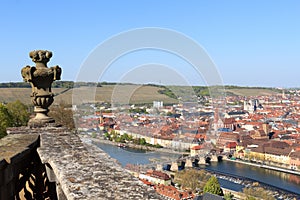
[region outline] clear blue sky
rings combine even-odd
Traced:
[[[137,28],[150,27],[168,28],[182,33],[196,41],[204,48],[216,65],[222,77],[225,84],[249,86],[300,87],[300,1],[279,1],[275,0],[265,1],[198,1],[153,0],[101,1],[97,0],[75,1],[70,1],[2,0],[0,4],[0,53],[1,57],[0,62],[1,67],[0,82],[22,81],[20,73],[21,68],[26,65],[34,65],[28,56],[29,51],[37,49],[45,49],[53,51],[53,56],[48,66],[59,65],[63,68],[62,80],[75,80],[83,62],[94,49],[105,40],[121,32]],[[103,80],[114,81],[108,74]],[[141,60],[140,66],[145,62]],[[108,73],[114,74],[114,70]],[[120,66],[116,66],[116,71]]]

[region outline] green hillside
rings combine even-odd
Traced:
[[[169,86],[147,85],[126,84],[106,83],[87,83],[83,82],[74,84],[73,82],[67,81],[57,81],[53,86],[52,90],[55,95],[55,104],[63,101],[71,105],[73,96],[78,103],[91,102],[103,102],[127,104],[127,103],[134,104],[152,103],[154,101],[162,101],[166,104],[178,103],[177,96],[183,101],[190,100],[194,101],[197,96],[206,96],[210,94],[208,87],[202,86],[195,86],[191,87],[187,86]],[[30,85],[27,83],[18,82],[20,83],[0,83],[0,102],[11,102],[18,100],[26,104],[31,104],[30,96],[31,90]],[[281,93],[282,91],[274,88],[252,87],[224,86],[225,92],[227,96],[247,96],[270,95]],[[90,87],[95,86],[97,87]]]
[[[82,103],[89,102],[107,102],[111,103],[115,99],[119,99],[122,101],[114,103],[125,103],[136,104],[151,103],[154,101],[162,101],[167,104],[179,103],[176,99],[168,97],[167,95],[159,93],[160,87],[143,85],[104,85],[101,87],[96,87],[96,91],[92,90],[95,87],[90,87],[84,86],[77,88],[52,88],[52,90],[55,95],[55,99],[54,103],[64,102],[68,104],[72,104],[72,98],[74,93],[74,98]],[[23,103],[27,104],[31,104],[30,96],[31,92],[31,88],[0,88],[0,102],[12,102],[18,99]]]

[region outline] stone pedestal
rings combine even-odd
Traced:
[[[29,53],[29,55],[33,62],[37,65],[33,67],[27,66],[22,68],[21,73],[24,80],[25,81],[30,83],[32,88],[31,100],[34,105],[34,111],[37,115],[29,121],[28,125],[31,127],[38,127],[47,126],[50,124],[55,122],[53,118],[52,118],[47,115],[49,111],[49,106],[54,102],[53,94],[51,90],[51,86],[52,82],[56,80],[60,80],[61,73],[62,71],[60,67],[56,66],[48,68],[47,64],[52,56],[52,52],[44,50],[36,50]]]

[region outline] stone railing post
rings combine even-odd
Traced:
[[[51,86],[52,82],[56,80],[60,80],[61,75],[62,71],[60,67],[56,66],[48,68],[47,64],[52,56],[52,52],[44,50],[35,50],[28,53],[32,61],[37,65],[33,67],[28,66],[28,65],[21,69],[21,73],[24,80],[25,81],[30,83],[32,88],[31,100],[34,105],[34,111],[37,115],[29,121],[28,125],[32,127],[39,127],[44,126],[50,123],[54,123],[54,119],[47,115],[49,111],[48,107],[52,104],[54,100],[53,96],[54,96],[51,90]]]

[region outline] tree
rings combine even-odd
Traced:
[[[228,193],[224,195],[224,199],[227,200],[232,200],[234,196],[233,194],[229,193]]]
[[[23,126],[27,125],[29,118],[29,116],[28,107],[24,104],[17,100],[17,101],[9,103],[6,105],[0,103],[0,138],[6,136],[6,128],[9,127],[14,127]]]
[[[104,135],[105,138],[110,140],[111,137],[109,133],[107,131]]]
[[[130,141],[134,140],[133,139],[131,135],[130,136],[126,133],[124,133],[124,134],[120,136],[120,142],[124,143]]]
[[[224,196],[223,191],[219,183],[217,178],[215,176],[211,176],[209,180],[206,183],[203,190],[204,193],[208,193],[215,194],[220,196]]]
[[[134,144],[142,145],[146,145],[147,143],[145,139],[146,138],[135,138],[133,141]]]
[[[9,112],[7,108],[4,104],[0,103],[0,138],[4,137],[5,135],[6,137],[6,128],[11,126],[12,124],[12,120],[13,118]]]
[[[17,101],[9,103],[6,105],[8,110],[11,115],[12,119],[12,123],[11,125],[15,127],[22,126],[26,126],[28,122],[30,115],[28,111],[28,107],[24,104],[20,102],[22,101],[17,100]]]
[[[59,105],[55,106],[52,106],[50,110],[49,115],[50,116],[56,120],[54,121],[58,124],[60,124],[72,130],[73,129],[75,128],[75,125],[73,117],[73,112],[70,105],[68,105],[64,102],[60,102]]]
[[[139,143],[141,145],[146,145],[147,142],[146,142],[145,138],[140,138]]]
[[[165,114],[168,116],[172,116],[173,114],[173,113],[169,111]]]
[[[174,180],[175,182],[180,184],[182,188],[186,188],[190,189],[194,192],[196,192],[198,190],[202,190],[206,181],[207,181],[209,176],[210,176],[207,172],[203,170],[190,169],[186,170],[180,171],[175,174],[175,178]]]

